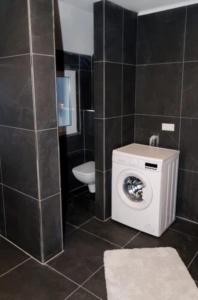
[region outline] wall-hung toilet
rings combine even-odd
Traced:
[[[85,184],[87,184],[89,189],[90,193],[95,193],[95,163],[94,161],[90,161],[90,162],[85,163],[75,167],[72,169],[73,175],[74,175],[76,179]]]

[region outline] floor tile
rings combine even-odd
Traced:
[[[77,230],[77,227],[67,223],[66,224],[65,223],[63,227],[64,231],[64,236],[68,236],[66,235],[70,234],[76,230]]]
[[[98,298],[86,291],[82,289],[80,289],[76,291],[72,296],[67,299],[69,300],[94,300],[98,299]]]
[[[115,247],[108,243],[96,237],[84,232],[78,230],[70,235],[68,237],[66,241],[65,252],[61,255],[56,258],[49,263],[52,267],[64,274],[76,282],[80,284],[82,283],[94,272],[103,264],[103,254],[105,250],[115,249]]]
[[[126,244],[138,231],[111,220],[105,221],[107,222],[102,222],[94,218],[93,219],[83,226],[82,225],[82,229],[83,229],[99,236],[102,238],[107,240],[120,246],[122,246]]]
[[[175,222],[170,228],[170,229],[180,232],[184,234],[187,234],[192,236],[196,238],[198,238],[198,224],[189,222],[184,220],[180,219],[177,218]]]
[[[23,300],[29,299],[27,300],[55,300],[62,300],[66,298],[77,286],[68,280],[46,267],[39,264],[32,260],[30,260],[15,270],[0,278],[0,300],[16,300],[18,299]]]
[[[189,269],[190,272],[194,280],[198,281],[198,255],[195,260],[193,262]]]
[[[106,300],[107,299],[106,286],[105,278],[104,273],[104,268],[103,268],[100,270],[84,284],[85,289],[86,288],[104,300]]]
[[[14,267],[22,262],[29,257],[10,243],[1,238],[0,239],[0,274],[2,274],[6,272],[10,269]]]
[[[125,247],[128,248],[138,248],[149,247],[147,248],[154,247],[172,247],[176,249],[186,265],[188,265],[191,260],[197,251],[198,249],[198,240],[192,237],[169,230],[168,230],[159,238],[158,238],[145,234],[142,233],[130,243]]]
[[[66,222],[68,222],[73,225],[78,226],[79,226],[88,220],[93,216],[94,204],[94,197],[87,192],[88,193],[84,193],[81,195],[72,197],[69,199],[68,200],[68,204],[66,216]]]

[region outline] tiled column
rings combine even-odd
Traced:
[[[5,236],[20,247],[42,262],[62,251],[62,227],[59,168],[59,155],[57,130],[55,80],[53,6],[53,1],[25,0],[16,0],[12,1],[1,1],[0,6],[0,20],[2,31],[0,42],[0,131],[1,138],[0,147],[2,162],[2,182],[5,213]]]
[[[112,159],[112,150],[121,146],[133,142],[134,122],[135,84],[136,43],[136,29],[137,15],[134,13],[112,3],[108,1],[102,1],[95,4],[94,8],[95,30],[94,34],[95,50],[95,55],[94,72],[95,76],[94,83],[95,119],[96,129],[95,133],[96,141],[96,214],[98,218],[105,219],[111,215],[111,181]]]

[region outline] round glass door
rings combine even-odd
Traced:
[[[143,189],[145,186],[143,182],[138,178],[134,176],[129,176],[124,179],[123,188],[125,194],[129,200],[137,202],[141,202],[144,200],[143,197]]]

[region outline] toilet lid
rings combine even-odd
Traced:
[[[90,161],[90,162],[85,163],[78,166],[73,169],[74,171],[79,173],[88,174],[95,173],[95,163],[94,161]]]

